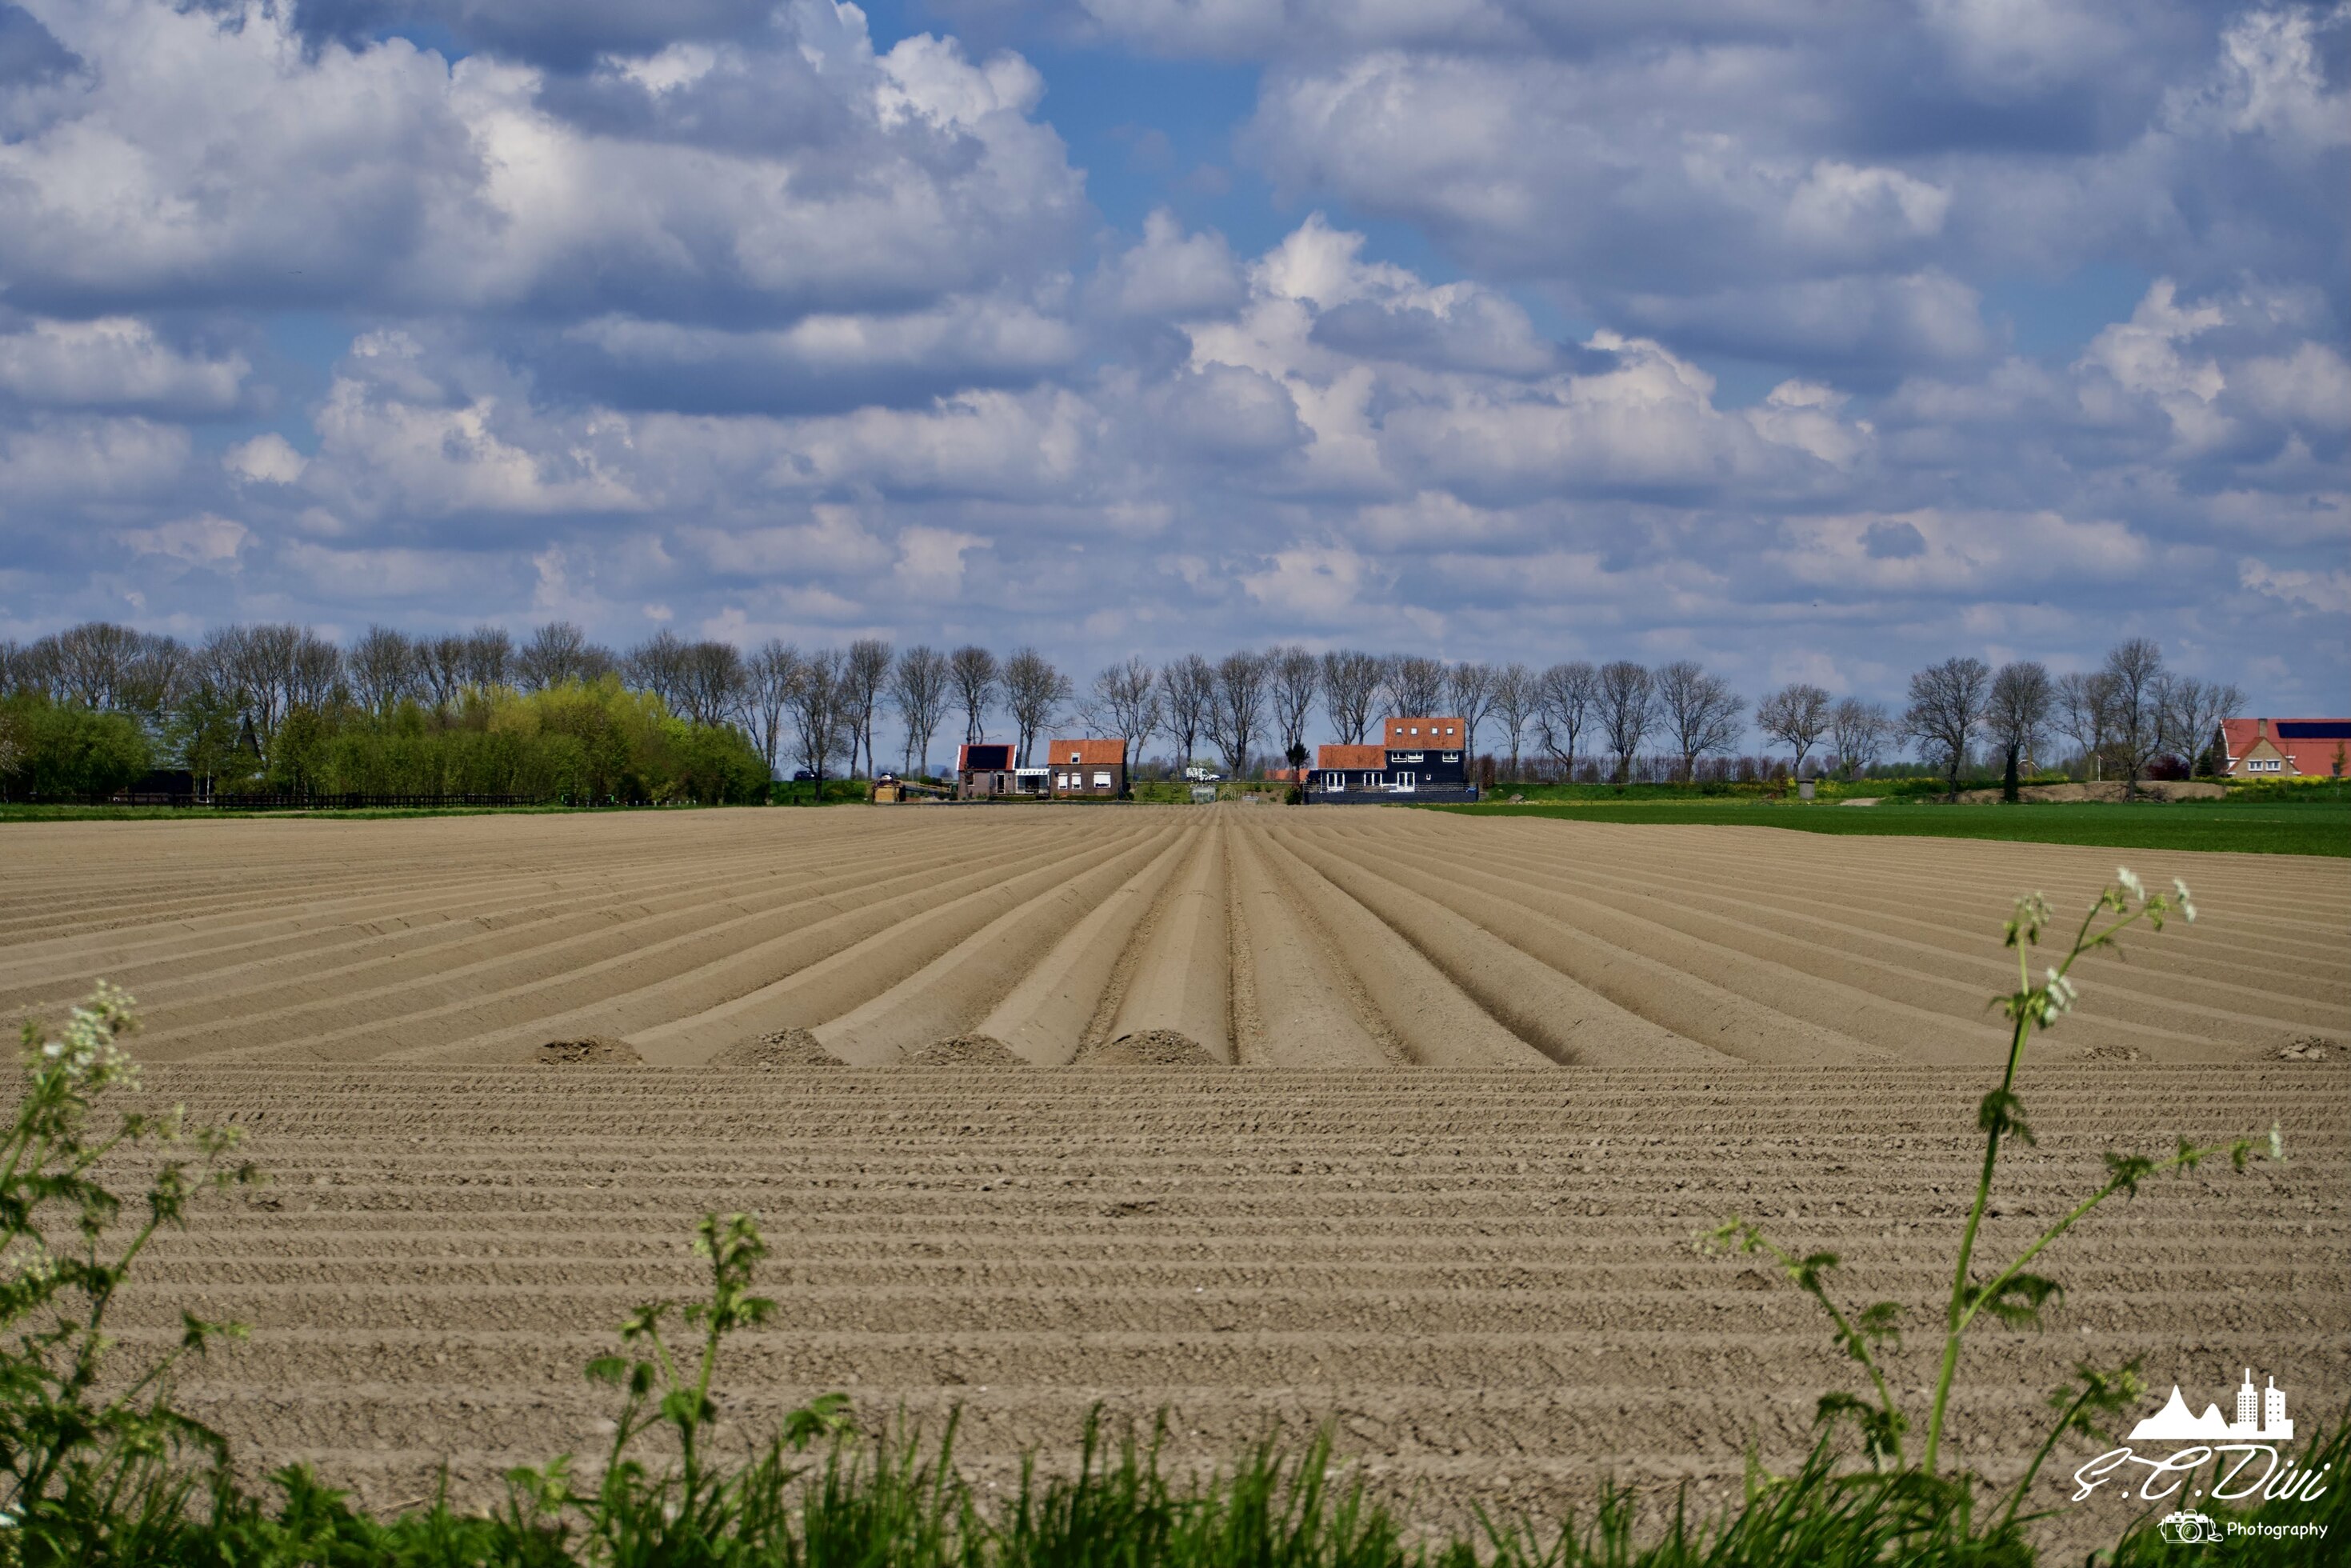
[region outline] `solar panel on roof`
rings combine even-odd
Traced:
[[[2329,720],[2325,721],[2279,721],[2275,727],[2278,738],[2292,740],[2351,740],[2351,720]]]

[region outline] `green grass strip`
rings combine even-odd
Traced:
[[[2001,805],[1883,804],[1876,806],[1709,802],[1626,801],[1567,804],[1431,805],[1416,809],[1479,816],[1533,817],[1592,822],[1764,827],[1840,835],[1910,836],[2064,843],[2137,849],[2351,857],[2351,805],[2332,802]]]

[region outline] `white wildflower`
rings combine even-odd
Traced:
[[[2117,879],[2135,899],[2145,902],[2146,893],[2141,880],[2126,866],[2117,869]]]
[[[2044,988],[2053,1012],[2062,1013],[2071,1010],[2079,992],[2068,977],[2053,967],[2048,972]]]
[[[2188,886],[2182,879],[2174,878],[2173,890],[2177,904],[2186,920],[2191,923],[2196,919],[2196,913]]]

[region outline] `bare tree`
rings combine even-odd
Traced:
[[[341,683],[342,663],[340,649],[308,627],[287,627],[280,630],[292,634],[286,643],[287,650],[285,683],[289,706],[320,708],[333,699]]]
[[[891,682],[891,697],[904,727],[906,747],[903,768],[928,776],[928,749],[945,711],[950,683],[947,657],[925,644],[906,649],[896,661]]]
[[[1088,721],[1098,729],[1118,733],[1125,742],[1131,772],[1147,738],[1163,726],[1164,711],[1157,675],[1150,664],[1138,655],[1104,669],[1096,676],[1086,709]]]
[[[1248,775],[1252,747],[1261,722],[1269,675],[1269,663],[1265,656],[1248,650],[1228,654],[1216,665],[1213,695],[1207,709],[1207,722],[1209,737],[1223,756],[1229,774],[1238,779]]]
[[[1827,692],[1815,685],[1795,682],[1769,695],[1757,705],[1756,727],[1792,749],[1793,755],[1792,772],[1801,780],[1806,757],[1831,727],[1832,699]]]
[[[685,644],[665,627],[627,652],[622,662],[623,680],[632,688],[657,696],[673,713],[683,710],[685,681]]]
[[[1492,710],[1504,728],[1509,743],[1507,777],[1514,781],[1520,777],[1520,755],[1525,733],[1539,713],[1540,688],[1536,676],[1524,664],[1515,662],[1495,670],[1492,692]]]
[[[2042,746],[2053,702],[2053,686],[2046,668],[2037,661],[2011,661],[1998,670],[1991,682],[1985,728],[2003,757],[2002,800],[2018,801],[2021,759]]]
[[[1363,745],[1384,680],[1384,663],[1375,655],[1361,651],[1332,651],[1322,654],[1322,682],[1326,714],[1341,744]]]
[[[957,701],[967,717],[966,744],[976,744],[985,737],[987,714],[996,702],[1000,685],[997,659],[987,649],[967,644],[949,654],[949,675]]]
[[[359,704],[381,718],[418,691],[418,662],[416,646],[402,632],[374,623],[358,639],[345,655],[346,676]]]
[[[2159,646],[2151,639],[2134,637],[2109,652],[2103,672],[2111,681],[2109,748],[2126,774],[2126,800],[2135,798],[2138,781],[2151,764],[2165,752],[2168,741],[2165,674]]]
[[[1322,661],[1303,647],[1292,645],[1272,650],[1267,656],[1269,666],[1268,689],[1274,725],[1280,737],[1285,760],[1293,768],[1302,767],[1305,754],[1304,738],[1309,717],[1322,688]]]
[[[745,664],[747,710],[754,743],[759,747],[770,779],[776,777],[785,716],[793,707],[794,691],[800,677],[801,659],[796,648],[772,637],[753,653]]]
[[[1552,664],[1538,678],[1535,708],[1538,735],[1544,752],[1562,766],[1572,780],[1580,737],[1600,709],[1599,674],[1590,662],[1575,661]]]
[[[2226,766],[2225,761],[2217,768],[2209,767],[2218,742],[2220,721],[2241,710],[2244,700],[2242,692],[2235,685],[2180,678],[2170,683],[2168,695],[2172,712],[2167,728],[2182,748],[2192,776],[2199,771],[2216,772]]]
[[[1495,700],[1495,673],[1491,667],[1481,663],[1465,662],[1455,665],[1447,672],[1445,699],[1452,715],[1463,719],[1464,758],[1473,770],[1477,753],[1476,733],[1479,726],[1491,710]]]
[[[875,766],[873,745],[876,714],[892,672],[893,648],[887,641],[871,638],[856,640],[849,648],[844,669],[847,709],[852,730],[852,743],[862,741],[867,776],[873,777]],[[856,762],[852,757],[852,772]]]
[[[1670,663],[1655,673],[1654,682],[1664,721],[1681,759],[1681,778],[1687,782],[1694,779],[1697,758],[1733,748],[1743,729],[1744,701],[1724,680],[1705,671],[1697,662],[1685,660]]]
[[[468,639],[457,634],[448,634],[420,640],[415,643],[417,694],[435,709],[446,709],[465,687],[468,659]]]
[[[124,697],[133,682],[135,667],[143,651],[143,634],[131,628],[103,622],[75,625],[49,639],[54,678],[66,701],[101,710],[117,710],[129,706]]]
[[[2080,746],[2087,761],[2092,780],[2102,779],[2104,763],[2109,743],[2114,705],[2114,682],[2105,672],[2074,672],[2059,678],[2054,685],[2053,721],[2056,728]]]
[[[1014,720],[1018,735],[1016,763],[1026,767],[1039,733],[1052,723],[1059,708],[1072,696],[1072,683],[1032,647],[1022,646],[1007,660],[1002,669],[1006,707]]]
[[[465,638],[464,659],[464,683],[482,691],[512,684],[516,653],[511,635],[501,626],[485,623],[476,626]]]
[[[516,658],[517,683],[526,690],[541,690],[576,681],[593,681],[610,671],[612,662],[609,653],[590,643],[580,627],[568,622],[554,622],[538,626]]]
[[[1628,661],[1614,661],[1601,667],[1596,675],[1594,711],[1613,753],[1617,757],[1616,783],[1629,784],[1634,759],[1656,721],[1654,678],[1643,665]]]
[[[1848,779],[1856,779],[1880,760],[1896,729],[1882,706],[1850,696],[1839,702],[1831,715],[1830,738],[1840,766]]]
[[[1209,709],[1217,692],[1216,670],[1198,653],[1189,653],[1169,664],[1160,672],[1167,728],[1178,752],[1177,766],[1179,776],[1193,765],[1199,738],[1208,722]]]
[[[689,721],[699,726],[719,726],[729,722],[738,711],[746,690],[747,675],[741,653],[733,644],[711,639],[683,645],[678,652],[675,674],[677,699]]]
[[[848,739],[843,700],[844,655],[839,650],[820,650],[803,658],[792,686],[789,707],[799,764],[814,776],[820,800],[823,779]]]
[[[1919,743],[1925,759],[1938,766],[1946,775],[1949,799],[1956,802],[1959,775],[1967,762],[1969,747],[1987,716],[1991,674],[1982,660],[1971,657],[1955,657],[1916,673],[1909,681],[1909,702],[1900,724],[1903,735]]]
[[[1422,655],[1403,655],[1387,661],[1384,680],[1388,714],[1396,716],[1428,716],[1437,715],[1445,699],[1447,671],[1440,660]]]

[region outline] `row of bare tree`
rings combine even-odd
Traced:
[[[2133,638],[2112,648],[2100,669],[2053,677],[2038,661],[2013,661],[1994,671],[1979,658],[1955,657],[1913,674],[1900,731],[1920,747],[1922,757],[1943,771],[1953,795],[1972,745],[1986,741],[2003,761],[2005,791],[2013,799],[2021,759],[2032,758],[2056,735],[2074,741],[2097,778],[2109,769],[2122,776],[2128,794],[2162,759],[2177,759],[2192,774],[2209,758],[2221,719],[2242,708],[2243,694],[2235,685],[2189,678],[2166,669],[2159,646],[2152,639]]]
[[[1163,736],[1183,766],[1209,748],[1237,775],[1272,742],[1294,767],[1305,764],[1307,732],[1318,711],[1342,743],[1362,744],[1384,716],[1442,714],[1461,718],[1470,756],[1481,727],[1499,734],[1513,778],[1530,755],[1573,775],[1579,758],[1611,758],[1620,779],[1654,744],[1670,757],[1679,778],[1736,747],[1750,719],[1743,698],[1698,663],[1564,662],[1544,668],[1291,646],[1154,663],[1134,656],[1101,671],[1080,701],[1071,680],[1031,647],[1000,659],[982,646],[894,648],[878,638],[805,652],[775,639],[747,653],[727,642],[682,640],[665,629],[622,653],[594,643],[578,626],[557,621],[538,627],[518,644],[498,626],[425,639],[374,625],[344,650],[304,626],[277,624],[223,626],[193,643],[109,623],[86,623],[26,645],[0,641],[0,691],[37,690],[56,700],[155,716],[198,690],[234,703],[252,720],[265,746],[286,710],[342,698],[381,716],[408,702],[440,708],[471,687],[536,689],[613,675],[696,724],[740,724],[774,772],[788,755],[820,777],[839,766],[874,771],[879,724],[893,716],[904,731],[901,769],[926,771],[938,727],[957,713],[967,743],[985,739],[994,716],[1007,717],[1024,764],[1045,730],[1067,716],[1126,740],[1131,758]],[[2221,718],[2242,703],[2237,687],[2170,674],[2155,643],[2137,638],[2116,648],[2099,671],[2053,678],[2040,663],[1952,658],[1914,674],[1903,715],[1802,682],[1780,688],[1754,706],[1751,724],[1789,750],[1799,776],[1814,757],[1856,775],[1907,741],[1956,782],[1975,746],[1989,744],[2011,777],[2059,734],[2135,786],[2160,757],[2199,758]]]

